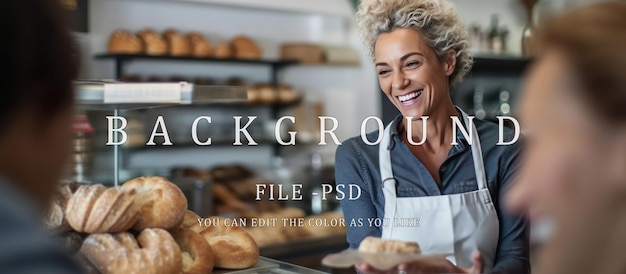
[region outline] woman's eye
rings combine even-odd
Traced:
[[[417,66],[421,63],[416,61],[412,61],[407,63],[406,64],[405,66],[409,68],[417,67]]]
[[[380,70],[378,73],[378,75],[383,76],[389,73],[389,70]]]

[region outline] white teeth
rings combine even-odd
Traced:
[[[398,96],[398,99],[402,102],[404,102],[415,98],[421,95],[422,91],[422,90],[419,91],[410,93],[406,95]]]

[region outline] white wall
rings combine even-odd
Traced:
[[[171,27],[184,32],[197,31],[204,34],[213,42],[224,41],[238,34],[247,35],[257,40],[263,49],[265,58],[276,58],[279,54],[279,45],[284,42],[305,41],[324,44],[349,46],[363,52],[354,24],[353,13],[348,7],[347,0],[324,0],[324,5],[301,1],[309,6],[304,8],[293,4],[276,7],[276,3],[284,0],[255,1],[251,0],[224,1],[220,0],[164,0],[160,1],[134,0],[91,0],[90,5],[90,32],[80,36],[85,62],[83,76],[89,78],[113,78],[113,66],[111,61],[92,59],[93,54],[104,52],[109,34],[119,28],[135,31],[148,27],[161,31]],[[361,54],[362,67],[350,68],[303,66],[288,67],[281,75],[280,80],[305,92],[309,100],[325,102],[327,114],[338,118],[340,125],[337,134],[341,140],[359,134],[361,121],[367,116],[380,115],[380,97],[373,67],[365,56]],[[231,76],[240,76],[251,82],[269,82],[269,70],[257,67],[212,65],[196,63],[138,62],[129,65],[126,69],[130,74],[157,75],[211,76],[219,79]],[[469,24],[475,22],[487,27],[491,13],[500,13],[501,22],[509,26],[511,37],[509,44],[514,51],[519,52],[519,39],[524,22],[524,14],[517,0],[455,0],[460,16]],[[174,163],[196,165],[201,155],[191,157],[189,153],[170,153],[166,159],[157,161],[151,160],[163,152],[148,152],[129,162],[145,165],[164,166]],[[267,165],[269,155],[258,155],[251,157],[243,150],[214,149],[211,155],[227,155],[231,158],[249,160],[256,165]],[[327,156],[326,161],[332,161],[333,146],[315,148]],[[221,2],[220,5],[193,2]],[[266,5],[262,10],[256,8]],[[310,6],[311,12],[306,12]]]

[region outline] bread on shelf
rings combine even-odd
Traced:
[[[202,231],[205,227],[199,222],[200,218],[195,212],[188,210],[187,210],[185,214],[182,222],[179,227],[181,228],[188,229],[194,231],[198,233]]]
[[[220,221],[214,221],[212,225],[205,228],[200,234],[206,239],[214,253],[215,259],[215,267],[230,269],[245,269],[253,266],[259,261],[259,249],[253,238],[240,227],[232,226],[227,226],[225,223],[226,219],[219,217],[210,217]]]
[[[50,205],[44,218],[44,228],[53,232],[58,233],[63,233],[69,231],[71,228],[67,220],[65,210],[66,212],[67,205],[70,199],[76,191],[80,186],[80,184],[73,182],[62,182],[58,187],[53,196]]]
[[[117,30],[113,32],[109,37],[107,49],[109,53],[134,54],[139,54],[143,52],[143,46],[140,38],[128,31],[124,30]]]
[[[262,54],[260,47],[250,38],[246,36],[241,35],[234,37],[231,41],[232,46],[234,51],[235,58],[244,59],[260,59]]]
[[[147,228],[158,228],[169,229],[178,226],[182,221],[188,205],[187,200],[180,188],[163,177],[157,176],[143,176],[125,182],[121,187],[123,191],[134,194],[135,206],[139,214],[139,217],[133,228],[140,231]]]
[[[213,57],[218,58],[228,59],[234,57],[234,50],[231,44],[227,42],[222,42],[218,44],[217,44],[213,52]]]
[[[100,184],[95,185],[81,185],[73,196],[69,199],[65,213],[68,223],[75,231],[89,233],[96,233],[119,232],[126,231],[134,225],[138,217],[136,208],[134,205],[134,195],[117,188],[107,188]]]
[[[136,34],[141,40],[143,44],[144,53],[148,55],[163,55],[167,54],[167,44],[164,38],[159,34],[155,31],[151,29],[143,29]]]
[[[107,233],[93,234],[86,238],[79,252],[83,256],[103,274],[124,273],[150,273],[177,274],[181,273],[182,265],[182,260],[181,251],[178,245],[172,236],[166,230],[155,228],[153,229],[146,229],[141,232],[136,239],[131,233],[126,232],[111,234]]]
[[[209,41],[205,37],[199,33],[195,32],[189,32],[186,37],[190,44],[191,50],[191,55],[195,57],[202,58],[211,56],[211,45]]]
[[[181,250],[182,262],[182,274],[201,274],[210,273],[214,266],[214,256],[211,248],[208,242],[198,233],[189,229],[181,228],[177,228],[172,231],[172,235],[179,246]]]
[[[182,35],[177,31],[173,29],[168,29],[163,33],[163,37],[164,37],[168,45],[168,54],[172,56],[191,56],[191,49],[189,41],[186,37]]]

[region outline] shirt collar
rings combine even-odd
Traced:
[[[402,143],[399,133],[398,129],[400,124],[404,118],[400,113],[392,121],[393,125],[390,131],[390,139],[392,140],[389,145],[389,149],[392,149],[396,143]],[[461,152],[465,150],[470,146],[467,140],[460,130],[457,130],[456,139],[457,145],[454,145],[451,149],[450,154],[455,153]],[[467,126],[461,116],[459,116],[462,123],[467,129]],[[459,111],[460,113],[460,108]]]

